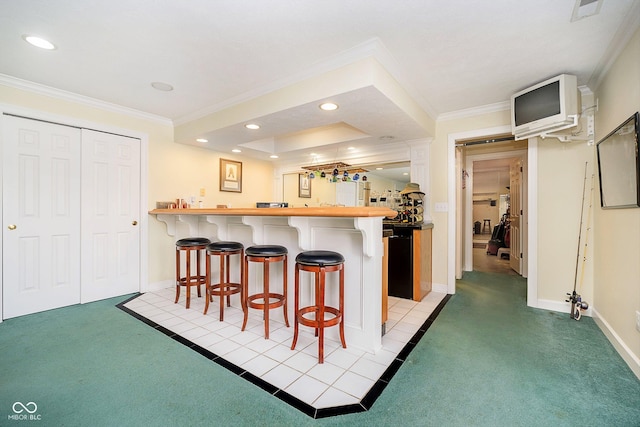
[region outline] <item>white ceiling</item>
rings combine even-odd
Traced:
[[[279,162],[322,163],[338,159],[356,164],[371,162],[392,148],[405,160],[409,141],[433,136],[434,121],[461,114],[468,109],[505,109],[511,93],[560,73],[576,74],[579,83],[595,90],[600,77],[621,46],[640,25],[640,0],[604,0],[599,14],[570,23],[575,0],[482,1],[388,0],[181,0],[5,0],[0,2],[0,83],[60,90],[132,109],[175,124],[177,142],[194,144],[198,135],[210,139],[206,147],[225,153],[240,145],[244,155],[266,159],[271,152],[280,155]],[[21,40],[24,34],[41,35],[58,46],[54,51],[36,49]],[[388,75],[369,65],[349,74],[344,70],[366,58],[373,58]],[[316,106],[325,98],[339,102],[339,110],[323,115]],[[152,89],[151,82],[166,82],[175,88],[170,93]],[[263,127],[252,134],[242,126],[249,121],[258,121]],[[321,127],[324,133],[307,131]]]

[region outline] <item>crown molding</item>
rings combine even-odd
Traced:
[[[625,48],[635,33],[640,30],[640,2],[636,1],[632,5],[631,9],[620,27],[613,37],[604,55],[594,69],[587,83],[588,87],[592,88],[593,91],[597,91],[604,78],[618,57]]]
[[[58,89],[37,83],[17,78],[4,74],[0,74],[0,85],[6,86],[61,100],[68,101],[109,112],[116,113],[165,125],[173,125],[172,120],[164,117],[152,114],[89,97]]]
[[[509,101],[504,101],[496,103],[490,104],[482,106],[459,110],[441,114],[437,118],[437,122],[466,118],[486,114],[508,110],[510,110],[511,106]]]

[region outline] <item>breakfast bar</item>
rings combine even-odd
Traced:
[[[270,244],[282,245],[288,249],[290,259],[287,270],[289,295],[293,295],[294,259],[299,252],[313,250],[328,250],[338,252],[345,257],[345,295],[345,335],[347,345],[372,353],[381,349],[382,319],[383,244],[382,235],[382,219],[395,217],[397,212],[385,207],[305,207],[301,208],[240,208],[156,209],[148,212],[166,225],[167,233],[177,239],[188,237],[205,237],[215,241],[237,241],[246,246]],[[337,277],[327,275],[327,299],[337,299]],[[300,281],[307,280],[300,298],[309,301],[314,297],[307,278],[303,277]],[[248,282],[249,290],[257,288],[263,279],[256,273]],[[339,342],[337,327],[327,330],[326,338]],[[273,279],[279,284],[283,273],[282,269],[273,268]],[[288,306],[289,319],[293,319],[293,301]],[[231,266],[233,272],[239,272],[240,265]],[[232,300],[233,305],[239,305],[239,299]]]

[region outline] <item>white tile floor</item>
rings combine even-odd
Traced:
[[[210,305],[208,315],[203,315],[204,297],[198,298],[192,295],[190,309],[186,310],[184,290],[178,304],[174,304],[175,289],[165,289],[160,291],[146,293],[126,303],[125,307],[187,339],[197,345],[210,351],[317,409],[334,407],[359,403],[446,295],[442,293],[431,292],[420,303],[393,297],[389,298],[389,318],[386,324],[386,333],[382,339],[383,348],[375,354],[362,351],[347,344],[348,349],[343,349],[338,341],[325,338],[325,364],[319,364],[317,359],[318,345],[312,329],[301,326],[296,350],[290,350],[293,333],[293,322],[288,329],[282,320],[281,309],[272,310],[269,341],[264,339],[264,325],[259,310],[250,310],[248,325],[243,333],[240,329],[243,318],[242,310],[233,306],[226,308],[223,322],[218,321],[219,307],[217,297]]]

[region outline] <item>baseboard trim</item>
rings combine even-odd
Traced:
[[[146,284],[148,285],[142,289],[141,288],[141,292],[151,292],[169,288],[175,285],[175,280],[167,280],[156,282]]]
[[[445,284],[433,283],[432,286],[432,291],[440,293],[448,294],[449,292],[448,286]]]
[[[593,319],[623,359],[634,373],[639,380],[640,378],[640,358],[637,357],[614,330],[606,320],[594,308],[593,313]]]
[[[571,310],[571,304],[565,301],[549,300],[539,299],[535,308],[543,309],[558,312],[565,313],[569,314]],[[586,310],[582,310],[581,316],[592,317],[593,315],[591,306]]]

